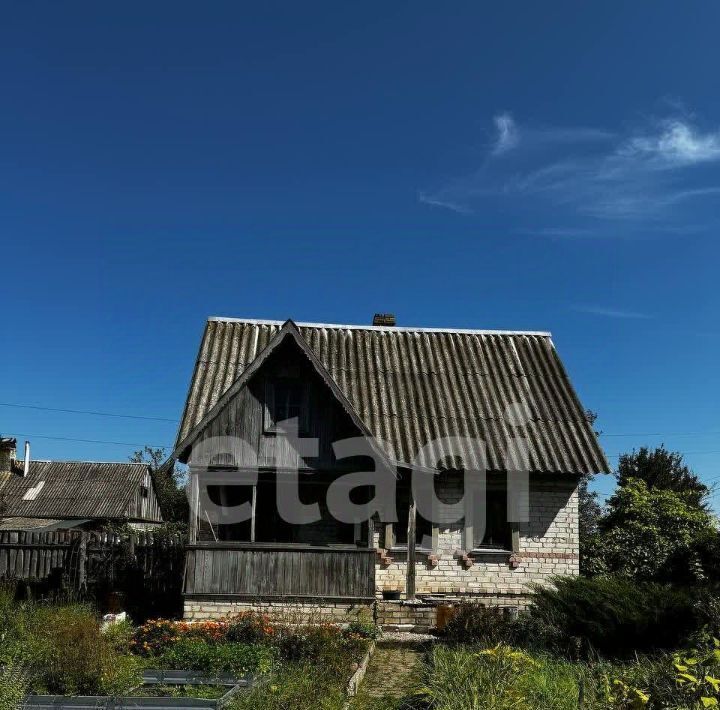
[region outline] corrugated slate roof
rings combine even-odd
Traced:
[[[531,470],[546,472],[576,473],[608,471],[608,465],[555,349],[549,333],[429,329],[297,323],[299,333],[370,432],[380,441],[391,462],[410,463],[424,444],[442,437],[469,437],[487,442],[487,469],[504,470],[509,439],[524,436],[530,441]],[[184,445],[187,436],[281,329],[282,322],[212,318],[206,324],[178,435],[178,446]],[[508,422],[508,408],[521,403],[530,416],[527,425],[515,427]],[[469,450],[464,457],[466,467],[480,464]]]
[[[35,518],[12,517],[8,518],[0,518],[0,531],[27,531],[40,532],[57,529],[64,521],[59,519],[45,518]],[[80,524],[83,520],[78,520],[77,523],[69,523],[65,521],[68,524]]]
[[[126,519],[129,506],[149,469],[146,464],[49,461],[31,461],[28,476],[12,475],[0,487],[0,515],[8,517],[51,518],[61,519],[74,518],[95,518]]]

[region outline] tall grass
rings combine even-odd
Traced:
[[[15,601],[11,590],[0,588],[0,667],[15,669],[21,666],[25,671],[26,684],[33,692],[59,694],[118,694],[141,682],[141,663],[128,653],[119,634],[102,634],[98,616],[90,607],[79,604],[57,605]],[[16,672],[7,678],[17,678]]]
[[[20,706],[23,699],[27,693],[29,682],[26,670],[16,663],[9,663],[0,667],[0,710],[17,710]]]

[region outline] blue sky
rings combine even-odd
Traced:
[[[0,232],[3,268],[0,295],[5,320],[0,358],[0,401],[7,403],[178,419],[205,319],[209,314],[367,324],[375,311],[393,311],[403,325],[550,330],[584,403],[598,412],[605,450],[611,455],[646,444],[680,449],[702,477],[720,480],[719,347],[720,94],[716,91],[720,5],[705,2],[652,2],[409,3],[65,3],[39,2],[6,4],[0,29]],[[0,406],[0,432],[30,438],[36,457],[122,460],[140,443],[172,445],[175,422],[116,418]],[[118,442],[128,445],[45,439],[39,435]]]

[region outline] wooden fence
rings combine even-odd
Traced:
[[[0,532],[0,579],[29,584],[41,595],[59,592],[76,592],[93,597],[104,607],[110,606],[109,595],[116,594],[123,595],[122,606],[149,607],[153,609],[167,603],[174,607],[173,598],[179,601],[184,567],[184,541],[181,536],[155,535],[151,532],[140,532],[122,535],[74,530],[45,532]]]

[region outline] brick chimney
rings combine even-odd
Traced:
[[[396,323],[396,319],[394,314],[390,313],[376,313],[373,318],[373,326],[395,327]]]
[[[16,439],[14,438],[0,437],[0,474],[13,472],[13,467],[16,457]]]

